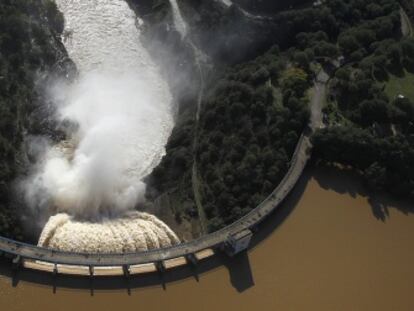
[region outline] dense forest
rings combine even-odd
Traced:
[[[404,74],[412,71],[414,52],[411,35],[404,34],[399,2],[395,0],[353,0],[349,1],[329,0],[301,9],[282,11],[262,20],[252,19],[242,14],[236,6],[225,11],[213,3],[185,0],[188,4],[186,17],[192,25],[193,37],[215,62],[226,68],[214,72],[204,103],[199,126],[195,129],[194,119],[175,131],[171,143],[172,148],[155,175],[158,180],[170,180],[170,185],[161,190],[171,189],[173,184],[184,191],[188,201],[193,199],[191,188],[191,170],[194,160],[192,154],[192,132],[197,133],[198,142],[196,156],[203,208],[208,220],[208,231],[213,231],[235,220],[255,207],[278,183],[286,171],[294,146],[306,122],[306,101],[305,92],[319,68],[323,67],[331,77],[328,87],[329,95],[324,112],[325,128],[317,132],[313,140],[315,145],[314,157],[318,163],[340,164],[355,168],[366,177],[367,184],[376,189],[387,189],[396,194],[409,194],[412,190],[412,137],[414,109],[411,98],[391,96],[385,91],[388,81],[394,77],[404,78]],[[294,84],[283,78],[293,72],[295,77]],[[197,214],[194,205],[189,204],[188,213]],[[175,182],[185,180],[185,188]],[[192,18],[197,11],[203,18]],[[270,47],[278,44],[279,49]]]
[[[386,190],[399,197],[414,195],[414,160],[413,137],[414,98],[409,97],[410,89],[399,88],[399,92],[391,92],[389,86],[397,80],[409,79],[414,69],[414,40],[409,33],[403,35],[401,21],[400,8],[396,0],[372,1],[349,1],[346,7],[342,4],[336,12],[340,12],[344,17],[336,16],[340,20],[341,32],[333,42],[337,47],[337,54],[343,56],[340,66],[334,71],[329,85],[330,95],[325,111],[327,127],[319,131],[314,137],[315,149],[315,158],[322,163],[337,164],[353,168],[360,172],[369,187],[374,190]],[[352,24],[346,16],[347,10],[350,16],[359,16]]]
[[[214,231],[234,221],[251,210],[267,196],[286,173],[290,159],[300,136],[308,120],[307,97],[306,91],[311,84],[310,76],[302,69],[290,66],[287,59],[282,55],[277,47],[273,47],[265,54],[252,61],[227,68],[224,72],[216,72],[211,80],[203,101],[199,125],[196,125],[191,113],[179,118],[180,123],[176,125],[167,147],[167,155],[151,176],[150,184],[161,193],[167,191],[181,191],[181,198],[190,203],[194,198],[192,187],[199,186],[203,205],[208,221],[208,231]],[[192,165],[196,159],[200,185],[192,185]],[[197,214],[195,204],[186,203],[187,208],[180,212],[192,217]]]
[[[39,107],[40,98],[39,87],[42,72],[51,72],[57,68],[52,69],[64,52],[55,38],[63,29],[63,16],[57,11],[55,3],[51,0],[2,0],[0,4],[0,141],[0,235],[18,239],[22,238],[22,232],[16,209],[12,207],[12,183],[22,165],[20,156],[25,132],[34,132],[42,130],[39,123],[29,120],[28,116]]]
[[[203,206],[209,223],[209,231],[213,231],[233,222],[253,209],[267,196],[284,176],[299,138],[309,118],[307,106],[308,102],[305,92],[310,86],[308,76],[301,68],[289,67],[284,58],[276,47],[253,61],[229,68],[215,85],[204,104],[199,125],[197,156],[198,169],[201,177]]]
[[[357,170],[372,189],[385,189],[398,196],[412,196],[414,192],[414,123],[414,92],[410,91],[409,81],[414,81],[414,39],[411,26],[414,16],[414,5],[408,0],[335,0],[317,1],[308,6],[308,1],[232,1],[237,4],[228,7],[217,1],[181,0],[180,5],[190,30],[189,37],[206,59],[201,63],[194,62],[195,49],[172,28],[171,11],[167,0],[128,1],[146,21],[146,35],[163,44],[148,47],[155,59],[168,59],[167,76],[178,104],[175,128],[167,146],[167,153],[162,162],[147,179],[149,200],[156,203],[159,198],[167,196],[177,222],[200,218],[200,204],[205,215],[207,231],[214,231],[232,222],[255,207],[275,188],[285,174],[298,139],[308,121],[309,90],[318,71],[323,67],[329,75],[328,96],[324,111],[324,127],[314,135],[314,158],[318,164],[340,165]],[[3,0],[0,5],[0,165],[0,235],[21,239],[22,232],[12,201],[12,185],[17,173],[24,165],[21,154],[24,147],[24,134],[59,135],[39,111],[43,101],[41,88],[50,73],[65,72],[65,51],[58,38],[63,29],[63,19],[52,0]],[[202,99],[199,121],[196,113],[199,93]],[[265,17],[253,15],[265,12]],[[172,62],[169,54],[175,54]]]
[[[291,17],[289,31],[296,29],[293,42],[288,42],[290,56],[294,63],[308,72],[312,69],[310,64],[317,62],[323,65],[331,76],[328,102],[324,110],[326,127],[317,132],[314,138],[315,150],[314,156],[318,163],[338,164],[355,169],[360,172],[369,187],[375,190],[386,190],[400,197],[414,195],[413,136],[414,99],[411,95],[410,79],[414,69],[414,40],[410,29],[413,18],[413,3],[401,0],[402,12],[399,1],[393,0],[372,1],[368,0],[356,0],[352,1],[330,0],[317,7],[282,14]],[[394,84],[402,84],[396,92]],[[406,13],[409,20],[403,19]]]

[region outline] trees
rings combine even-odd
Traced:
[[[391,73],[396,74],[414,68],[411,56],[414,49],[412,38],[400,38],[399,9],[397,1],[385,0],[376,3],[366,0],[357,2],[350,0],[348,6],[341,5],[352,10],[351,7],[360,11],[356,21],[348,22],[338,37],[338,44],[348,63],[336,71],[330,84],[331,102],[329,114],[333,114],[332,107],[337,107],[335,113],[341,116],[341,121],[328,122],[328,127],[314,134],[314,155],[320,162],[339,164],[356,169],[362,176],[369,187],[378,190],[387,190],[399,196],[412,196],[414,192],[414,181],[412,177],[414,172],[413,157],[413,105],[408,98],[389,98],[384,92],[382,84],[388,80]],[[334,1],[339,6],[340,0]]]
[[[413,190],[414,182],[413,178],[414,168],[412,164],[414,159],[414,151],[411,146],[411,142],[406,137],[402,136],[378,138],[369,131],[348,126],[349,127],[337,127],[321,130],[317,132],[313,139],[315,155],[320,161],[331,163],[340,163],[355,168],[360,172],[369,187],[378,190],[382,190],[386,189],[392,193],[399,196],[411,196],[414,194]]]
[[[281,85],[282,88],[285,93],[290,93],[297,97],[302,97],[309,85],[308,76],[305,71],[299,68],[289,68],[284,74],[282,78]]]
[[[315,47],[314,52],[316,57],[329,58],[333,59],[337,57],[338,55],[338,50],[336,45],[325,41],[322,41]]]
[[[360,48],[360,45],[358,41],[354,35],[350,34],[344,34],[339,37],[338,41],[339,47],[340,47],[343,54],[347,56],[351,55],[352,53]]]
[[[409,166],[410,161],[399,154],[403,150],[409,152],[407,142],[413,143],[413,108],[410,101],[389,99],[384,92],[382,83],[388,78],[390,69],[397,70],[399,66],[414,71],[414,40],[400,37],[399,5],[396,0],[326,0],[321,5],[279,12],[270,19],[257,20],[247,18],[234,7],[222,14],[214,9],[215,1],[196,1],[192,8],[199,10],[200,16],[193,20],[194,34],[201,46],[218,63],[220,68],[209,83],[197,134],[198,143],[197,158],[203,204],[206,208],[211,231],[224,226],[255,207],[284,176],[298,138],[309,118],[306,93],[318,67],[315,63],[330,66],[334,75],[330,81],[328,128],[315,134],[315,155],[321,162],[336,162],[353,167],[374,181],[372,186],[385,187],[399,183],[399,191],[407,191],[411,181],[400,167],[393,169],[396,163]],[[186,144],[191,140],[194,131],[188,130]],[[279,45],[263,53],[273,44]],[[394,135],[402,135],[403,138],[395,139]],[[257,1],[251,1],[251,5],[259,5]],[[341,67],[334,68],[339,62]],[[392,171],[399,172],[399,177]]]
[[[203,106],[198,137],[200,147],[197,156],[202,187],[203,205],[208,207],[209,230],[216,230],[234,221],[257,206],[281,180],[287,169],[288,163],[297,143],[299,135],[307,122],[307,101],[302,98],[309,85],[307,72],[298,67],[287,68],[277,48],[272,48],[265,54],[250,62],[231,67],[221,75],[220,82],[213,86]],[[283,100],[278,103],[274,95],[277,86],[283,94]]]
[[[50,0],[44,0],[44,4],[46,12],[46,16],[51,28],[58,32],[58,33],[62,33],[64,29],[64,19],[63,14],[59,11],[55,2],[56,1]]]
[[[22,231],[19,223],[19,219],[15,209],[11,204],[11,200],[13,188],[12,183],[18,171],[22,169],[19,159],[24,132],[31,132],[33,128],[28,121],[30,114],[41,100],[39,89],[35,89],[34,81],[37,74],[48,70],[57,62],[57,54],[60,47],[52,46],[56,42],[52,37],[63,29],[63,20],[53,1],[49,0],[36,1],[32,0],[17,0],[11,1],[7,0],[0,3],[0,118],[0,235],[17,239],[22,239]]]
[[[362,101],[359,108],[361,123],[365,125],[371,125],[375,122],[384,123],[390,122],[392,115],[391,107],[385,100],[377,99],[370,100],[366,100]]]

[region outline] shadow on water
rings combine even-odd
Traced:
[[[248,252],[243,252],[231,258],[218,251],[217,255],[202,261],[195,266],[188,265],[161,273],[150,273],[137,276],[123,277],[102,277],[96,278],[58,275],[26,269],[14,270],[10,259],[0,258],[0,275],[9,278],[12,286],[18,286],[20,281],[24,281],[50,287],[52,293],[59,294],[59,288],[72,289],[82,289],[90,291],[92,297],[94,294],[94,290],[125,290],[126,294],[131,295],[131,289],[136,289],[148,287],[158,287],[168,290],[168,284],[174,282],[189,278],[194,278],[196,282],[202,282],[202,274],[216,268],[224,266],[229,271],[229,281],[238,292],[242,293],[254,286],[254,277],[250,264]],[[284,203],[256,228],[257,229],[251,241],[251,249],[252,249],[274,232],[289,216],[294,209],[302,195],[312,175],[312,171],[307,169],[293,190],[286,199]]]
[[[399,200],[384,193],[372,192],[367,191],[363,184],[361,179],[356,172],[335,167],[319,167],[313,170],[313,177],[323,189],[330,190],[343,194],[347,194],[353,197],[360,196],[367,198],[369,204],[370,204],[373,216],[380,221],[385,222],[389,219],[390,215],[389,209],[392,208],[396,209],[406,215],[414,213],[414,209],[408,200]]]
[[[189,266],[181,267],[161,274],[155,273],[144,274],[137,276],[123,277],[125,276],[113,277],[99,277],[93,278],[86,276],[71,276],[60,274],[55,276],[49,273],[31,270],[22,268],[18,270],[14,270],[9,259],[2,258],[0,261],[0,275],[6,277],[10,280],[10,284],[14,287],[18,287],[20,281],[35,283],[39,285],[50,286],[52,292],[58,293],[60,288],[90,290],[93,296],[93,290],[110,290],[125,289],[128,294],[132,288],[153,287],[159,287],[161,288],[165,286],[165,290],[168,290],[168,283],[191,277],[195,275],[194,270]],[[199,274],[215,268],[221,264],[213,257],[212,260],[207,260],[199,263],[197,270]]]
[[[366,196],[366,194],[363,190],[363,187],[356,173],[351,171],[334,167],[319,167],[313,170],[313,177],[323,189],[328,190],[332,190],[338,193],[343,194],[348,194],[354,198],[358,196]],[[338,178],[339,175],[342,178]]]
[[[223,255],[222,261],[224,265],[227,269],[230,277],[230,281],[233,287],[240,293],[241,293],[254,286],[254,281],[249,259],[248,252],[244,251],[231,258]]]

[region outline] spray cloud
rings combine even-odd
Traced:
[[[70,56],[75,62],[80,72],[78,79],[71,85],[60,83],[53,86],[51,93],[58,105],[56,117],[61,121],[68,121],[75,126],[67,134],[69,139],[57,145],[47,147],[32,176],[23,182],[26,202],[36,208],[53,208],[49,213],[64,212],[81,217],[92,217],[117,214],[130,210],[144,197],[145,185],[142,180],[160,161],[165,152],[165,146],[173,126],[171,97],[167,84],[161,77],[146,51],[141,45],[136,25],[136,17],[124,1],[90,1],[83,3],[73,0],[57,0],[58,6],[64,13],[66,20],[66,47]]]

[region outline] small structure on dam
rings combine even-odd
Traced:
[[[104,98],[103,105],[98,100],[88,116],[94,122],[84,121],[86,125],[93,123],[94,127],[85,126],[82,134],[92,133],[91,137],[84,135],[83,140],[74,144],[70,156],[56,148],[47,153],[45,169],[33,181],[41,181],[39,189],[43,191],[45,184],[50,191],[48,197],[58,213],[51,216],[42,233],[37,247],[0,237],[0,250],[12,259],[15,270],[21,267],[58,274],[66,274],[88,276],[126,276],[157,272],[161,274],[167,270],[188,264],[196,266],[198,262],[214,255],[217,250],[222,250],[232,257],[248,249],[255,228],[279,206],[297,183],[309,159],[312,146],[310,139],[311,131],[305,131],[299,139],[288,170],[282,181],[264,201],[249,213],[226,227],[192,241],[181,243],[175,233],[164,223],[155,216],[135,211],[135,204],[145,193],[144,177],[158,164],[165,152],[165,145],[173,126],[172,109],[172,99],[166,83],[158,73],[142,45],[126,47],[124,52],[118,50],[118,32],[106,34],[99,28],[109,29],[106,23],[102,25],[93,21],[93,27],[97,29],[89,39],[81,29],[74,32],[68,52],[79,65],[81,76],[75,83],[74,94],[88,94],[87,98],[75,96],[69,103],[89,103],[91,98]],[[83,20],[90,21],[88,13],[105,12],[114,2],[94,0],[90,3],[102,4],[107,2],[108,6],[74,7],[69,0],[59,0],[62,10],[73,25],[84,25]],[[106,91],[124,85],[129,85],[129,80],[157,81],[149,91],[145,88],[136,88],[134,82],[127,90],[135,96],[126,96],[122,106],[115,100],[107,100]],[[325,81],[317,79],[312,102],[311,129],[316,128],[320,121],[320,99],[325,96]],[[153,110],[153,105],[144,105],[152,114],[147,115],[135,110],[137,103],[130,103],[130,98],[139,98],[137,89],[159,96],[157,109]],[[76,43],[84,49],[92,39],[114,46],[110,59],[105,55],[86,53]],[[121,32],[128,40],[121,40],[130,44],[138,41],[129,39],[140,35],[130,22]],[[128,6],[116,6],[117,12],[116,26],[119,17],[127,17],[126,21],[136,21]],[[69,105],[75,123],[83,124],[85,113],[78,113],[78,106]],[[160,128],[151,125],[141,129],[135,127],[140,119],[153,120]],[[121,115],[120,120],[115,120],[114,127],[106,127],[106,116]],[[125,120],[133,124],[124,131],[118,131]],[[98,140],[100,149],[94,148],[96,133],[103,138]],[[97,221],[90,221],[89,214],[103,216]],[[105,213],[113,210],[112,217],[105,220]],[[112,135],[112,144],[108,144],[108,133]],[[134,69],[131,75],[124,76],[122,71],[129,72]],[[142,73],[147,71],[148,75],[138,76],[136,72]],[[100,83],[102,76],[105,83],[103,89]],[[114,163],[122,164],[113,171]],[[132,133],[145,133],[145,135],[129,135]],[[101,111],[95,107],[109,107]],[[101,164],[110,171],[101,170]],[[129,57],[114,57],[125,54]],[[101,69],[96,63],[104,64]],[[103,97],[100,89],[105,90]],[[85,89],[89,92],[78,92]]]
[[[248,229],[247,229],[232,235],[231,235],[229,239],[225,242],[224,247],[224,248],[226,252],[229,256],[233,256],[245,250],[249,247],[251,239],[253,235],[252,231]]]

